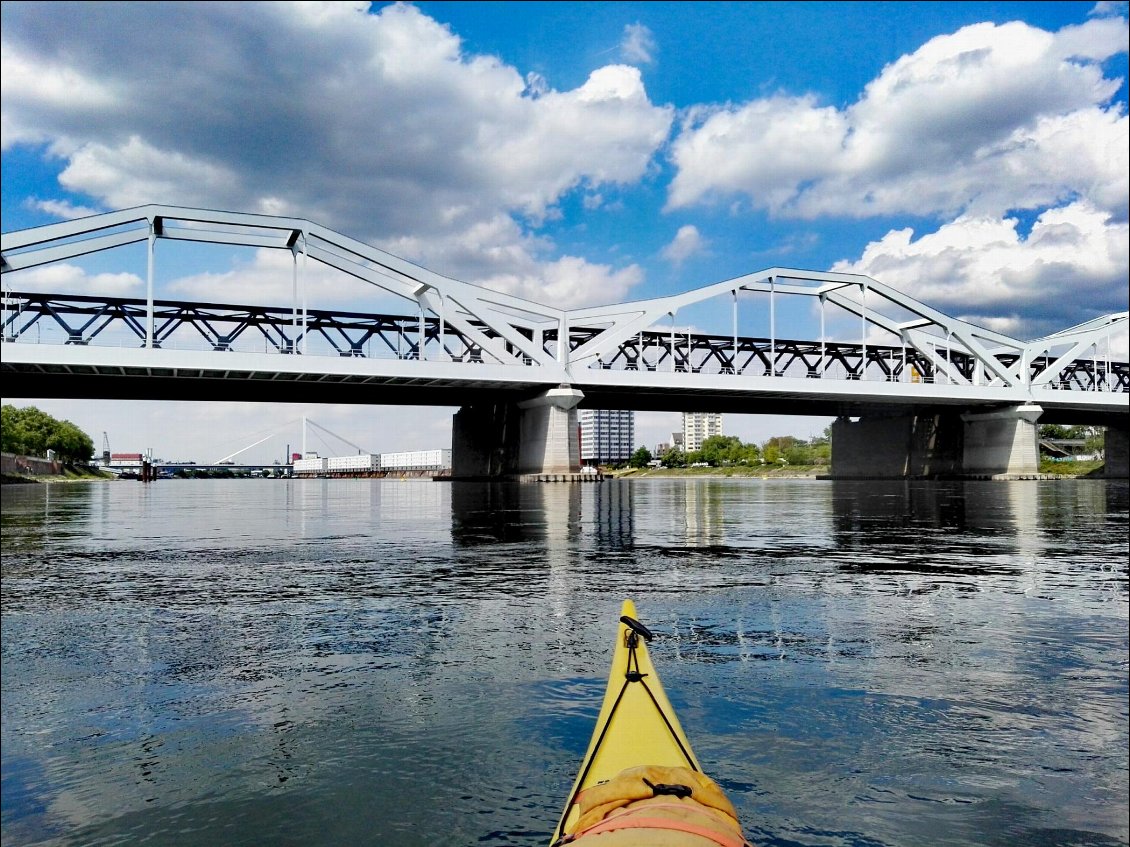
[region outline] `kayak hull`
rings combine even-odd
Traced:
[[[705,775],[662,685],[646,648],[652,634],[638,621],[633,601],[623,601],[607,686],[595,727],[553,838],[551,845],[586,844],[599,837],[599,845],[735,845],[744,845],[733,807],[715,783]]]

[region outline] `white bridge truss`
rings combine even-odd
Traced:
[[[279,381],[416,388],[415,401],[454,406],[483,390],[532,392],[562,385],[579,388],[597,405],[615,408],[743,408],[759,397],[803,413],[888,404],[982,406],[1033,403],[1070,414],[1123,417],[1128,411],[1127,312],[1107,315],[1034,341],[1023,341],[950,317],[868,276],[772,268],[677,295],[630,303],[566,311],[445,277],[305,219],[151,205],[2,234],[4,373],[48,384],[54,377],[86,379],[97,397],[96,376],[117,378],[113,396],[151,396],[119,387],[124,379]],[[287,307],[175,303],[154,297],[155,246],[163,240],[273,249],[291,253],[293,302]],[[147,243],[146,298],[89,306],[104,292],[34,295],[20,285],[21,272],[139,243]],[[310,308],[305,286],[311,259],[401,298],[408,315],[335,314]],[[785,305],[807,297],[807,314],[820,328],[800,338],[779,329]],[[677,322],[707,302],[714,303],[715,326],[689,329]],[[738,330],[751,307],[769,331],[755,338]],[[188,325],[197,348],[184,350],[173,334]],[[239,345],[242,332],[257,329],[261,343]],[[67,330],[59,338],[41,331],[51,321]],[[720,301],[729,320],[717,327]],[[118,332],[99,333],[116,320]],[[357,402],[381,402],[368,393]]]

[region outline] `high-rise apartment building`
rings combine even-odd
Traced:
[[[683,416],[683,450],[688,453],[696,451],[700,449],[704,440],[711,436],[722,434],[722,418],[721,413],[698,412],[685,412]]]
[[[635,450],[634,441],[634,412],[625,410],[609,410],[579,409],[578,414],[578,421],[580,432],[580,450],[581,462],[586,465],[609,464],[627,461]]]

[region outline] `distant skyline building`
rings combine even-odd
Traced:
[[[634,410],[611,410],[579,409],[578,414],[578,422],[580,433],[580,457],[583,465],[611,464],[627,461],[635,450]]]
[[[683,417],[683,450],[688,453],[700,450],[703,442],[708,437],[722,434],[722,414],[715,412],[684,412]]]

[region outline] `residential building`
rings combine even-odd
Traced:
[[[635,449],[634,412],[626,410],[613,410],[579,409],[578,414],[578,422],[580,434],[580,457],[583,465],[613,464],[628,461]]]
[[[704,440],[709,437],[722,434],[722,418],[721,413],[711,412],[684,412],[683,417],[683,450],[688,453],[696,451],[700,449]]]

